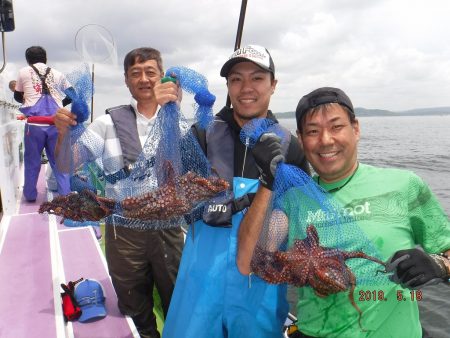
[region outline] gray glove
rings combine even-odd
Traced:
[[[440,258],[440,256],[424,252],[422,248],[414,248],[410,249],[397,251],[389,261],[386,267],[386,272],[394,272],[390,279],[394,282],[411,289],[418,289],[427,285],[431,285],[446,281],[448,278],[445,266]]]

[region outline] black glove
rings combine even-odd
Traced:
[[[436,284],[447,280],[447,274],[445,266],[439,255],[428,254],[420,248],[410,249],[397,251],[389,261],[386,268],[386,271],[395,273],[390,278],[393,282],[398,283],[405,287],[413,289],[418,289],[424,286]]]
[[[262,185],[267,188],[271,190],[273,189],[273,185],[276,168],[278,163],[285,160],[282,151],[281,142],[281,138],[273,133],[266,133],[261,136],[252,149],[252,153],[259,171],[260,175],[259,179]]]

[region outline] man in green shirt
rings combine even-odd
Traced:
[[[360,136],[359,123],[355,116],[353,106],[347,95],[341,89],[326,87],[311,92],[300,100],[296,112],[298,139],[308,160],[317,174],[313,179],[339,202],[343,209],[357,219],[357,224],[379,252],[382,259],[388,262],[387,271],[392,272],[391,281],[379,285],[357,285],[354,291],[356,305],[362,310],[362,329],[359,325],[358,314],[349,301],[347,292],[341,292],[324,297],[318,297],[310,286],[299,287],[297,308],[299,316],[299,328],[304,337],[422,337],[417,301],[423,286],[448,281],[450,272],[450,223],[442,208],[429,188],[420,178],[410,171],[375,167],[359,163],[357,156],[357,146]],[[251,272],[250,262],[263,222],[263,216],[269,204],[271,191],[261,186],[240,228],[237,263],[241,272],[247,274]],[[289,227],[286,233],[291,244],[294,238],[305,238],[304,233],[298,233],[298,229],[306,229],[307,225],[317,222],[321,210],[308,210],[308,205],[297,199],[296,203],[287,203],[283,211],[289,220]],[[272,152],[261,152],[257,143],[253,149],[255,160],[263,175],[273,177],[274,159],[279,158],[279,151],[275,145],[280,143],[276,137],[264,137],[258,143],[272,143]],[[364,296],[366,291],[375,292],[377,297],[368,302]],[[294,227],[290,222],[298,222]]]

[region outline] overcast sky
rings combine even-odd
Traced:
[[[439,0],[248,0],[242,44],[260,44],[269,49],[275,62],[278,85],[271,102],[271,109],[276,112],[293,111],[300,97],[319,86],[333,86],[345,89],[357,107],[387,109],[395,111],[426,107],[450,106],[450,0]],[[219,76],[219,70],[234,49],[241,0],[125,0],[70,0],[13,0],[16,31],[6,33],[7,66],[2,74],[5,82],[17,78],[17,71],[25,65],[24,50],[31,45],[40,45],[47,49],[48,65],[68,73],[80,66],[83,54],[74,47],[96,35],[86,29],[79,29],[88,24],[96,24],[107,28],[114,40],[118,62],[95,60],[95,89],[94,112],[101,115],[106,107],[129,103],[129,93],[123,81],[122,61],[125,54],[135,47],[150,46],[159,49],[163,55],[165,68],[177,65],[189,67],[208,77],[211,91],[217,96],[215,110],[225,104],[226,94],[225,80]]]

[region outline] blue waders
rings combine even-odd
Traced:
[[[288,305],[286,297],[287,285],[272,285],[265,282],[255,275],[249,277],[241,274],[238,270],[236,262],[238,229],[244,213],[239,212],[232,217],[232,228],[222,228],[209,226],[200,221],[196,222],[189,230],[186,240],[178,275],[163,333],[163,338],[207,338],[247,338],[251,337],[264,338],[282,337],[282,328],[288,313]],[[256,192],[258,184],[258,180],[234,177],[233,182],[235,199],[247,193]]]
[[[58,133],[56,128],[54,125],[48,126],[39,126],[26,124],[25,128],[24,147],[24,177],[25,175],[23,193],[27,201],[34,201],[37,196],[37,191],[36,187],[41,167],[41,158],[42,150],[45,148],[48,159],[56,179],[58,192],[61,196],[70,193],[70,175],[58,171],[56,167],[54,151],[56,144]]]

